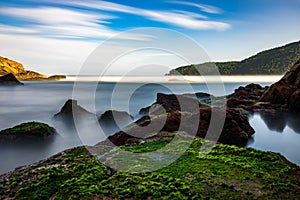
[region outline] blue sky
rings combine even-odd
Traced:
[[[300,0],[197,0],[190,1],[184,0],[153,0],[149,1],[117,0],[110,1],[90,0],[81,1],[77,0],[46,0],[42,1],[36,0],[3,0],[0,4],[0,55],[22,62],[28,68],[48,74],[62,73],[67,74],[77,74],[89,54],[102,42],[118,34],[135,28],[148,27],[164,28],[180,32],[194,40],[202,47],[213,61],[241,60],[262,50],[283,45],[287,43],[300,40],[300,28],[299,24],[300,14]],[[140,53],[137,60],[137,54],[122,60],[123,64],[117,67],[121,71],[130,65],[140,62],[145,63],[145,58]],[[151,59],[157,61],[162,60],[163,64],[175,67],[186,63],[172,58],[168,63],[165,58],[148,58],[147,63],[151,64]],[[126,42],[137,40],[142,41],[150,38],[146,35],[123,34],[121,40]],[[118,74],[118,69],[113,73]]]

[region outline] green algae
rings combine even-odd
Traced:
[[[300,195],[300,175],[298,167],[287,162],[284,158],[277,154],[269,152],[264,152],[250,148],[241,148],[233,146],[217,144],[208,154],[200,152],[200,148],[208,142],[195,138],[186,152],[176,161],[168,166],[154,172],[140,173],[128,173],[113,170],[101,163],[83,147],[78,147],[26,168],[22,168],[17,170],[5,179],[0,179],[0,192],[7,197],[18,199],[87,199],[92,198],[144,199],[297,199]],[[170,142],[170,139],[122,146],[120,149],[136,153],[149,152],[161,149]],[[183,142],[178,140],[178,144]]]
[[[38,136],[44,136],[45,133],[48,136],[54,133],[55,131],[55,129],[46,124],[39,122],[26,122],[28,123],[23,123],[15,126],[11,128],[10,128],[0,131],[0,137],[1,135],[10,134],[17,134],[29,132],[32,130],[38,129],[39,130],[34,133]]]

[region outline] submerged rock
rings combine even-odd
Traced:
[[[16,77],[11,73],[0,77],[0,86],[3,85],[23,85],[23,83],[22,83],[16,79]]]
[[[8,143],[17,142],[28,141],[33,142],[37,140],[45,140],[48,138],[52,137],[56,132],[54,128],[49,126],[49,125],[39,122],[26,122],[28,123],[23,123],[19,125],[0,131],[0,142],[3,143]]]
[[[124,111],[109,110],[105,112],[99,117],[99,123],[106,133],[111,134],[109,133],[114,133],[121,130],[123,128],[129,124],[133,122],[133,116]]]

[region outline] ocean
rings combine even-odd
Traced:
[[[16,167],[33,163],[46,158],[63,150],[80,145],[93,145],[107,137],[104,133],[94,136],[89,134],[89,130],[96,124],[90,121],[85,122],[86,131],[84,135],[78,135],[78,131],[61,121],[53,119],[54,114],[58,112],[65,102],[69,99],[77,99],[79,104],[90,112],[95,113],[98,117],[107,110],[112,110],[126,111],[137,118],[139,110],[144,107],[151,105],[155,101],[157,92],[179,94],[197,92],[203,92],[210,93],[217,96],[231,93],[240,86],[244,86],[252,82],[259,83],[264,86],[269,85],[281,78],[280,77],[256,78],[252,77],[248,79],[234,77],[228,78],[227,82],[223,83],[216,83],[212,81],[207,84],[198,80],[182,80],[171,78],[174,80],[166,79],[165,81],[148,77],[149,80],[143,79],[129,79],[122,81],[106,77],[105,81],[97,82],[95,77],[81,77],[82,79],[75,82],[74,77],[69,77],[64,81],[25,81],[25,86],[0,87],[0,130],[5,129],[24,122],[37,121],[46,123],[54,127],[60,135],[50,142],[26,146],[6,145],[0,147],[0,173],[4,173],[12,170]],[[300,128],[296,127],[299,124],[297,119],[280,116],[274,117],[262,116],[258,114],[249,117],[250,123],[256,132],[250,140],[247,146],[267,151],[272,151],[280,153],[296,164],[300,165],[300,157],[298,156],[300,139]]]

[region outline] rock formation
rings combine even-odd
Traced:
[[[0,79],[0,85],[23,85],[23,83],[22,83],[16,79],[16,77],[11,73],[9,73],[9,74],[1,76]]]
[[[59,112],[54,115],[55,120],[56,119],[60,119],[73,120],[75,115],[77,117],[79,118],[77,119],[88,117],[92,117],[93,115],[93,114],[89,112],[79,105],[78,106],[77,100],[74,100],[70,99],[68,100],[67,100]]]
[[[237,109],[231,109],[211,107],[206,104],[199,103],[196,99],[183,95],[169,95],[158,93],[156,102],[150,107],[142,109],[140,113],[146,114],[141,119],[135,122],[135,125],[130,125],[126,132],[120,132],[108,138],[116,145],[122,145],[127,143],[127,141],[141,141],[147,138],[154,138],[156,134],[165,133],[185,132],[190,135],[217,141],[226,144],[231,144],[239,146],[244,146],[247,142],[249,137],[254,134],[254,130],[250,125],[246,116],[242,115]],[[225,119],[223,130],[218,133],[214,126],[215,123],[222,123],[222,118]],[[212,114],[213,113],[215,118],[220,119],[220,121],[210,123]],[[259,86],[251,85],[246,88],[260,88]],[[182,111],[181,108],[183,102],[186,110]],[[210,125],[212,126],[208,136],[207,133]]]
[[[4,58],[0,56],[0,75],[5,75],[10,73],[15,74],[25,73],[26,72],[22,64],[15,61],[9,60],[11,59]]]
[[[281,80],[275,83],[268,88],[262,96],[261,95],[260,101],[267,102],[269,102],[273,104],[279,104],[284,108],[285,108],[289,111],[295,113],[300,113],[300,109],[299,102],[300,98],[299,97],[300,91],[299,93],[300,85],[300,59],[284,76]]]
[[[171,112],[181,110],[179,111],[186,112],[192,112],[198,109],[199,108],[204,108],[209,107],[208,105],[204,103],[200,103],[197,98],[208,97],[208,96],[203,93],[199,93],[199,97],[198,96],[197,94],[195,95],[188,94],[184,95],[166,94],[160,93],[157,94],[156,102],[152,104],[152,105],[145,108],[142,108],[139,112],[140,115],[145,115],[151,112],[151,114],[156,115],[162,114],[166,112]]]
[[[5,58],[0,56],[0,76],[2,75],[6,75],[10,73],[11,73],[19,80],[57,80],[64,79],[67,77],[63,75],[56,75],[48,77],[48,76],[41,74],[40,73],[28,70],[25,70],[25,69],[21,63]]]
[[[56,132],[54,128],[46,124],[38,122],[27,122],[29,123],[25,123],[0,131],[0,143],[6,143],[22,142],[24,141],[29,142],[33,142],[37,140],[45,140],[50,137],[54,135]]]
[[[124,111],[108,110],[101,115],[99,119],[99,123],[106,133],[111,134],[109,133],[114,133],[121,130],[123,128],[129,124],[133,122],[133,116]]]
[[[53,79],[53,81],[57,80],[61,80],[66,79],[66,75],[52,75],[54,76],[50,76],[46,79],[52,81]]]

